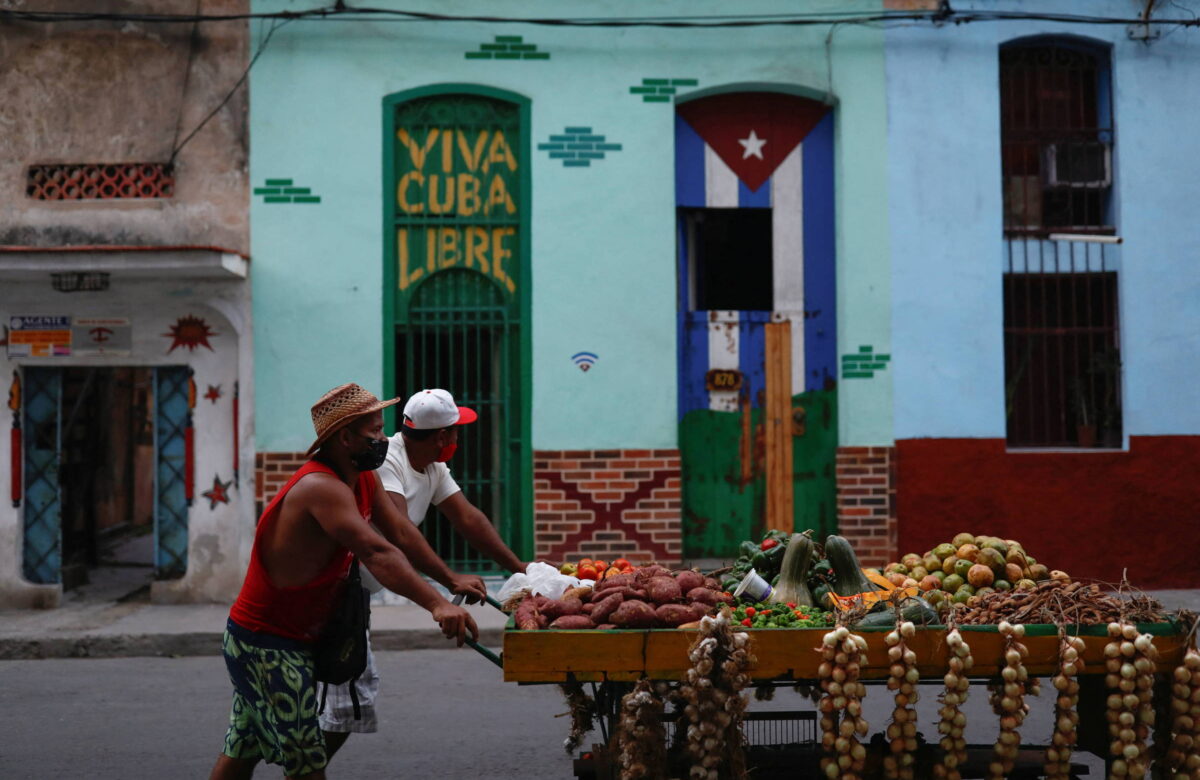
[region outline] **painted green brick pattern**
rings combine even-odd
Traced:
[[[641,85],[631,86],[629,89],[631,94],[640,95],[645,103],[669,103],[680,87],[693,87],[698,86],[698,80],[690,78],[643,78]]]
[[[875,353],[872,345],[863,345],[858,348],[858,352],[842,355],[842,379],[869,379],[874,377],[875,372],[885,370],[890,360],[890,354]]]
[[[253,194],[257,196],[263,196],[263,202],[269,204],[295,203],[306,204],[313,204],[322,202],[320,196],[313,195],[310,187],[294,186],[294,179],[266,179],[263,186],[254,188]]]
[[[621,151],[621,144],[609,143],[604,135],[595,134],[590,126],[568,126],[559,134],[551,134],[545,142],[538,144],[538,150],[548,152],[550,159],[563,161],[563,167],[589,167],[593,160],[603,160],[608,152]]]
[[[522,36],[500,36],[494,37],[494,42],[481,44],[478,51],[469,51],[465,53],[465,59],[508,60],[550,60],[550,52],[539,52],[534,44],[525,43]]]

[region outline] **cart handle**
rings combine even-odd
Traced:
[[[488,648],[484,647],[468,636],[464,638],[466,644],[497,666],[503,669],[503,663],[501,657]],[[461,604],[464,599],[464,594],[459,594],[453,597],[452,603],[457,606]],[[500,604],[488,595],[487,601],[500,610]]]

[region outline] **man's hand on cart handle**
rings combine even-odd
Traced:
[[[462,607],[455,604],[444,603],[435,607],[432,611],[432,615],[446,637],[455,639],[458,647],[462,646],[467,639],[466,632],[470,631],[472,640],[478,640],[478,628],[472,616]]]
[[[449,589],[452,594],[465,597],[468,604],[478,603],[487,598],[487,590],[483,578],[478,576],[454,574],[451,578],[451,585]],[[461,603],[457,599],[454,604]]]

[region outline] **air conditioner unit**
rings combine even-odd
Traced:
[[[1046,186],[1054,188],[1085,188],[1099,189],[1111,187],[1111,148],[1109,144],[1098,141],[1069,141],[1050,144],[1043,147],[1042,173]]]

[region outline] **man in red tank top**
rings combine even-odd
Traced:
[[[340,597],[353,555],[386,587],[429,610],[445,635],[463,644],[467,630],[476,638],[479,632],[470,613],[446,600],[414,570],[403,553],[369,525],[373,516],[393,522],[400,519],[374,472],[386,457],[388,439],[383,434],[382,410],[401,399],[382,401],[356,384],[335,387],[311,408],[317,439],[307,453],[313,455],[276,496],[259,520],[246,578],[231,612],[224,639],[225,660],[234,686],[234,700],[225,746],[212,772],[211,779],[250,778],[258,761],[281,764],[287,777],[323,779],[327,756],[317,718],[312,646]]]

